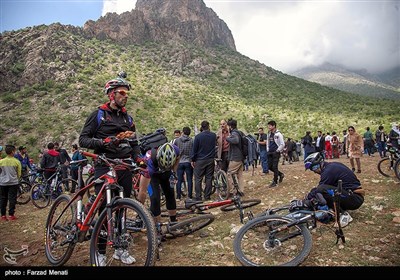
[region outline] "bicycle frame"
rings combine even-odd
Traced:
[[[86,152],[81,152],[81,153],[94,159],[101,157],[103,161],[107,162],[110,167],[110,171],[109,171],[87,185],[77,191],[56,220],[54,224],[56,224],[70,206],[77,201],[76,224],[78,231],[77,241],[80,242],[84,241],[87,231],[88,231],[93,220],[96,212],[101,205],[104,199],[104,193],[107,201],[106,210],[111,212],[110,206],[113,199],[117,199],[117,197],[112,198],[112,190],[118,188],[119,192],[119,197],[123,199],[123,188],[117,184],[117,177],[115,167],[104,157]],[[82,209],[82,198],[87,191],[96,185],[94,184],[104,182],[96,198],[85,217],[82,219],[83,212]],[[112,231],[113,229],[111,217],[108,221],[108,239],[107,244],[112,246]],[[120,162],[115,165],[129,166],[127,163]]]

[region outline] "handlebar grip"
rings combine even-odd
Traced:
[[[80,151],[81,154],[85,156],[90,157],[94,159],[97,159],[98,157],[98,155],[96,154],[91,153],[84,151]]]

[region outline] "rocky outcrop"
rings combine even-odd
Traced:
[[[109,39],[124,45],[135,44],[141,44],[147,41],[157,42],[161,43],[166,42],[190,43],[202,47],[210,47],[223,46],[235,50],[236,49],[233,37],[228,27],[217,15],[212,9],[206,7],[202,0],[174,0],[170,1],[158,0],[137,0],[136,9],[119,15],[115,13],[109,13],[102,17],[97,21],[90,21],[86,22],[83,28],[85,33],[88,37],[95,37],[102,40]]]

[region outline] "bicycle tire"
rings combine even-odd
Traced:
[[[176,216],[178,217],[190,214],[194,214],[195,213],[191,210],[184,207],[178,206],[176,208]],[[169,217],[168,210],[166,208],[162,208],[161,211],[161,217]]]
[[[31,194],[30,194],[32,186],[31,185],[31,184],[25,181],[20,181],[18,186],[17,193],[17,204],[22,205],[27,204],[31,199]]]
[[[261,203],[261,200],[259,199],[248,199],[250,200],[245,200],[241,201],[241,208],[243,209],[251,207],[257,205]],[[238,209],[234,203],[231,203],[231,204],[220,207],[221,211],[232,211]]]
[[[77,181],[75,179],[69,178],[65,178],[58,182],[56,186],[56,190],[57,190],[58,194],[57,196],[67,192],[71,192],[74,184],[75,186],[75,191],[79,185]]]
[[[384,158],[379,161],[377,166],[379,173],[386,177],[390,177],[395,176],[394,171],[395,169],[392,167],[391,169],[391,161],[389,157],[385,157],[387,158]]]
[[[168,233],[169,233],[175,237],[188,235],[196,231],[201,229],[210,224],[214,221],[215,217],[211,214],[202,214],[196,216],[176,223],[176,224],[169,226]]]
[[[72,203],[62,215],[57,224],[58,225],[54,225],[55,219],[57,219],[65,207],[71,200],[70,196],[63,194],[56,199],[51,207],[46,221],[45,240],[45,256],[52,266],[60,266],[66,263],[70,259],[76,243],[73,241],[74,233],[74,226],[76,222],[76,204]],[[56,255],[59,248],[61,253],[62,254]]]
[[[43,183],[37,183],[39,184],[34,184],[31,189],[31,200],[34,206],[40,209],[46,208],[51,202],[50,194],[48,190],[47,191],[47,186]]]
[[[398,179],[399,181],[400,179],[400,158],[398,158],[395,163],[394,166],[394,171],[395,175]]]
[[[155,224],[150,212],[139,202],[132,199],[123,198],[114,201],[112,208],[112,217],[118,216],[123,212],[124,218],[113,218],[115,229],[119,229],[117,238],[113,238],[114,243],[112,250],[110,246],[105,244],[107,240],[107,208],[102,211],[94,227],[91,238],[90,245],[90,261],[92,266],[97,266],[101,265],[99,258],[99,250],[104,252],[107,259],[106,266],[114,266],[125,265],[122,261],[114,259],[115,249],[121,249],[128,250],[129,254],[135,253],[134,257],[137,261],[129,265],[134,265],[151,266],[155,264],[157,247],[157,240]],[[132,221],[141,221],[141,225],[132,224]],[[120,220],[124,220],[124,230],[122,230]],[[99,244],[105,247],[99,248]],[[123,235],[120,231],[124,231]],[[126,248],[132,245],[132,247]]]
[[[223,170],[219,170],[215,175],[215,181],[214,179],[216,191],[220,200],[224,200],[228,199],[229,195],[228,186],[228,181],[226,172]]]
[[[86,195],[88,199],[89,198],[93,195],[95,194],[95,189],[96,188],[92,187],[90,188],[86,191]],[[90,176],[90,178],[89,176],[85,182],[85,186],[89,185],[90,184],[94,181],[94,176]]]
[[[307,257],[311,251],[312,247],[312,236],[305,223],[289,227],[285,226],[292,221],[290,218],[274,215],[269,216],[264,216],[251,220],[240,229],[235,236],[233,243],[234,253],[236,257],[242,265],[247,266],[296,266],[302,263]],[[270,246],[268,240],[271,230],[280,227],[281,230],[277,232]]]

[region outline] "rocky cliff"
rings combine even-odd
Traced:
[[[102,40],[109,39],[122,44],[141,44],[147,41],[162,43],[167,42],[189,43],[203,47],[210,47],[223,46],[231,49],[236,50],[233,37],[228,27],[217,15],[212,9],[206,7],[202,0],[174,0],[170,1],[158,0],[137,0],[136,9],[119,15],[115,13],[109,13],[102,17],[97,21],[90,21],[86,22],[83,28],[88,37],[95,37]]]

